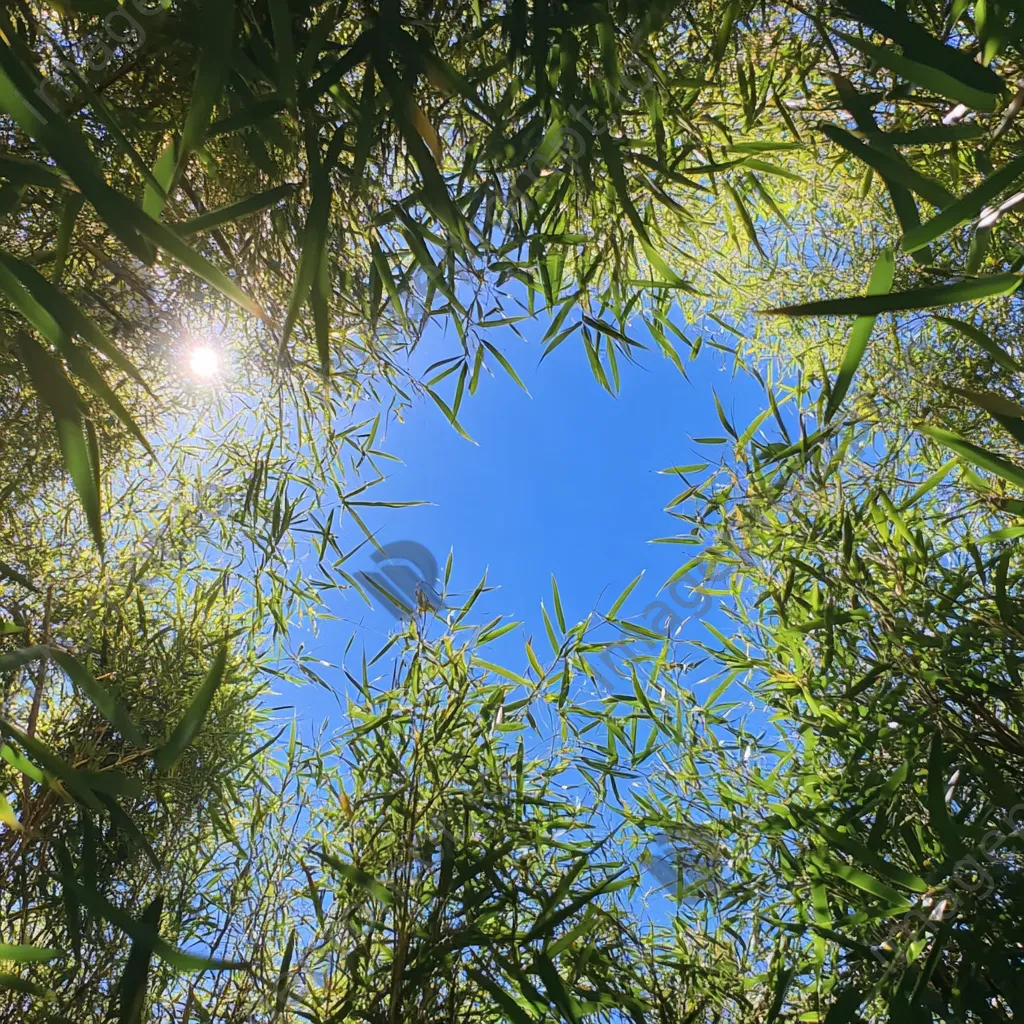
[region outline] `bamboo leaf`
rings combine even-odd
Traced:
[[[354,884],[375,899],[389,906],[394,903],[394,894],[371,875],[356,866],[345,863],[335,856],[324,851],[316,851],[316,856],[344,879]]]
[[[13,339],[16,354],[25,367],[39,396],[53,415],[64,465],[77,491],[97,549],[103,554],[104,542],[100,508],[100,496],[91,464],[82,415],[84,402],[58,362],[25,332],[18,332]]]
[[[1024,156],[1020,156],[989,176],[976,188],[943,210],[941,214],[917,228],[905,233],[901,240],[901,248],[907,252],[912,252],[925,246],[942,235],[964,224],[981,213],[984,207],[1013,185],[1024,173]]]
[[[77,193],[68,196],[63,209],[57,240],[51,278],[54,285],[59,285],[70,248],[77,218],[84,202],[82,195]]]
[[[280,1016],[284,1012],[287,1002],[290,986],[290,969],[297,936],[296,930],[292,929],[283,956],[275,990],[275,1006],[274,1010],[275,1018]]]
[[[266,210],[294,194],[297,188],[296,184],[286,183],[240,201],[205,213],[189,220],[172,225],[182,236],[208,231],[229,223],[234,223],[252,215]]]
[[[974,341],[994,359],[998,365],[1012,372],[1021,371],[1024,367],[975,325],[950,317],[938,314],[932,314],[935,319],[953,328],[966,337]]]
[[[281,348],[286,346],[300,311],[310,294],[325,257],[327,238],[332,197],[328,175],[325,169],[319,168],[313,173],[311,181],[312,200],[308,211],[294,287],[289,303],[282,333]],[[329,361],[321,364],[321,371],[326,379],[331,374]]]
[[[961,81],[938,66],[933,67],[899,54],[890,47],[873,44],[864,39],[841,32],[836,32],[838,37],[882,66],[930,91],[975,110],[990,112],[997,108],[998,92],[978,89]]]
[[[828,423],[845,398],[857,369],[862,361],[876,318],[875,316],[864,316],[858,318],[853,325],[836,380],[833,385],[823,420]],[[891,288],[895,269],[894,257],[891,249],[885,247],[874,264],[867,287],[868,296],[887,294]]]
[[[821,124],[821,131],[829,138],[885,177],[903,186],[938,207],[943,208],[955,204],[955,197],[939,183],[919,173],[896,154],[870,147],[842,128],[829,124]]]
[[[119,731],[124,738],[138,748],[146,747],[146,743],[124,707],[96,680],[91,672],[82,664],[65,652],[55,648],[49,648],[50,655],[72,681],[88,698],[107,721]]]
[[[200,16],[200,50],[198,64],[189,108],[182,131],[175,175],[177,177],[191,153],[201,145],[209,127],[214,108],[221,95],[232,63],[231,56],[235,43],[234,0],[203,0]]]
[[[119,1024],[142,1024],[149,972],[155,946],[154,937],[158,935],[163,905],[163,897],[159,894],[144,910],[139,922],[142,927],[133,941],[119,984]]]
[[[885,35],[934,69],[941,69],[971,88],[998,95],[1005,90],[1005,85],[992,69],[979,64],[971,53],[940,41],[920,25],[910,20],[902,10],[893,8],[881,0],[857,0],[846,5],[853,18]]]
[[[292,25],[292,17],[288,0],[268,0],[277,59],[278,85],[286,106],[297,117],[297,68]]]
[[[143,212],[157,221],[162,218],[167,200],[171,192],[176,169],[176,145],[174,140],[170,138],[161,150],[154,164],[151,175],[153,184],[147,181],[142,205]]]
[[[822,300],[765,310],[767,315],[804,316],[847,315],[871,316],[883,313],[939,307],[1009,295],[1016,291],[1024,279],[1021,275],[1005,273],[974,279],[967,279],[946,285],[925,287],[904,292],[873,296],[862,296]]]
[[[962,459],[978,467],[994,474],[1020,487],[1024,487],[1024,468],[1010,462],[1001,456],[984,449],[943,428],[922,426],[921,431],[932,439],[956,452]]]
[[[4,961],[24,963],[44,963],[63,957],[64,953],[57,949],[27,945],[11,945],[0,943],[0,961]]]
[[[223,679],[227,660],[227,646],[225,642],[219,649],[201,686],[194,696],[185,714],[165,743],[157,752],[155,760],[158,770],[165,771],[178,760],[197,735],[208,712],[214,696]]]

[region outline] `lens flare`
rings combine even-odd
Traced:
[[[208,346],[201,345],[192,349],[189,356],[189,365],[193,374],[200,379],[209,380],[216,376],[220,367],[220,357],[216,350]]]

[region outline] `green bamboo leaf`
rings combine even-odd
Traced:
[[[75,190],[73,182],[56,168],[33,159],[14,154],[0,153],[0,176],[17,185],[29,185],[56,190]]]
[[[0,252],[0,264],[17,278],[24,289],[11,288],[7,276],[0,276],[0,284],[37,330],[55,345],[68,360],[75,372],[79,372],[80,361],[76,364],[73,348],[67,345],[61,331],[70,336],[76,335],[145,388],[146,384],[140,372],[99,327],[76,306],[64,293],[30,265],[7,253]],[[152,454],[147,441],[129,413],[124,409],[105,383],[100,383],[101,396],[118,416]],[[97,370],[90,374],[80,374],[92,387],[99,375]],[[27,291],[33,302],[27,302],[23,291]]]
[[[0,38],[0,108],[7,112],[25,133],[42,144],[73,181],[107,224],[136,257],[146,263],[153,262],[153,250],[126,216],[126,208],[133,205],[107,184],[100,165],[79,129],[55,111],[50,111],[45,118],[41,117],[33,104],[38,95],[45,95],[46,81],[37,87],[35,75],[23,65],[4,41]]]
[[[729,0],[725,7],[715,33],[715,38],[711,58],[712,66],[717,66],[725,55],[735,22],[741,11],[741,6],[738,0]]]
[[[7,797],[0,791],[0,821],[9,828],[15,831],[22,831],[23,827]]]
[[[738,162],[738,166],[752,170],[756,170],[792,181],[805,183],[808,178],[788,168],[781,167],[758,158],[748,157]]]
[[[289,303],[282,334],[281,347],[286,346],[302,306],[306,303],[320,270],[325,254],[332,196],[327,170],[320,166],[311,175],[311,201],[306,221],[294,288]],[[321,371],[326,379],[330,374],[329,358],[326,364],[322,362]]]
[[[232,63],[231,57],[235,42],[234,12],[235,6],[233,0],[203,0],[199,21],[200,54],[189,109],[182,131],[175,178],[180,174],[190,154],[202,144],[208,130],[215,105],[220,98]]]
[[[787,993],[797,973],[797,965],[786,966],[781,961],[775,973],[772,1001],[768,1009],[766,1020],[766,1024],[773,1024],[778,1019],[783,1007]]]
[[[225,642],[219,649],[202,684],[194,696],[185,714],[162,747],[157,751],[155,760],[158,770],[165,771],[179,759],[197,735],[208,712],[214,696],[223,679],[227,660],[227,645]]]
[[[830,1008],[824,1019],[824,1024],[856,1024],[860,1019],[857,1012],[861,1004],[864,1000],[864,996],[855,988],[850,987],[840,990],[836,1000]]]
[[[806,144],[799,142],[748,141],[750,142],[738,142],[722,148],[729,152],[755,154],[769,152],[786,152],[806,149]]]
[[[0,943],[0,961],[27,963],[34,963],[49,962],[65,955],[61,950],[51,948],[28,945],[11,945]]]
[[[55,1000],[56,996],[52,990],[24,978],[4,972],[0,972],[0,990],[8,990],[34,996],[51,1002]]]
[[[622,606],[643,577],[644,573],[642,570],[626,587],[613,604],[606,615],[606,619],[613,619]]]
[[[863,53],[881,66],[926,89],[975,110],[990,112],[995,110],[998,102],[998,93],[980,90],[966,84],[939,67],[930,66],[896,53],[891,47],[873,44],[864,39],[841,32],[835,34],[849,45]]]
[[[145,742],[132,722],[126,710],[120,706],[108,691],[97,682],[89,670],[64,651],[48,646],[35,646],[0,655],[0,671],[10,671],[25,664],[49,658],[56,662],[78,689],[82,691],[106,719],[127,739],[137,747],[145,747]],[[85,773],[78,773],[84,777]]]
[[[291,11],[287,0],[269,0],[272,27],[277,60],[278,86],[288,108],[294,116],[298,116],[297,105],[297,69]]]
[[[997,530],[978,539],[976,542],[979,547],[984,544],[995,543],[1006,540],[1014,540],[1024,536],[1024,526],[1017,526],[1013,527],[1008,527]]]
[[[997,393],[977,391],[973,389],[956,387],[949,387],[951,392],[967,399],[980,408],[994,415],[1002,421],[1003,418],[1019,419],[1024,417],[1024,406]]]
[[[891,145],[919,145],[957,141],[967,141],[983,137],[987,134],[985,126],[978,123],[964,123],[923,125],[919,127],[903,131],[880,132],[879,136]]]
[[[920,426],[921,432],[954,451],[964,460],[980,468],[988,471],[1020,487],[1024,487],[1024,468],[1010,462],[1001,456],[984,449],[943,428],[927,426]]]
[[[686,284],[668,265],[657,252],[630,195],[619,145],[609,132],[605,132],[600,135],[599,143],[610,177],[623,209],[639,239],[645,255],[662,279],[676,285]]]
[[[189,220],[173,224],[172,227],[182,235],[189,235],[212,230],[228,223],[234,223],[252,215],[263,211],[294,194],[298,186],[293,183],[285,183],[232,204],[207,212]]]
[[[354,187],[358,188],[362,183],[366,165],[372,147],[376,125],[376,76],[372,65],[368,64],[365,70],[361,92],[352,169],[352,178]]]
[[[40,589],[22,573],[17,570],[4,561],[0,560],[0,578],[16,583],[28,590],[38,593]]]
[[[121,127],[119,119],[114,111],[99,92],[91,85],[86,77],[67,65],[63,65],[62,72],[68,71],[84,97],[92,108],[97,117],[117,146],[136,167],[147,186],[147,190],[154,188],[161,193],[166,193],[166,186],[161,184],[138,151],[128,138]]]
[[[376,239],[371,236],[370,241],[371,257],[372,263],[391,303],[393,312],[399,317],[405,330],[412,334],[414,329],[406,314],[401,292],[392,274],[391,262],[389,258],[391,254],[385,255]]]
[[[551,573],[551,581],[553,600],[553,604],[557,621],[560,629],[564,633],[566,630],[566,625],[556,578]]]
[[[908,498],[902,503],[901,508],[904,510],[908,509],[942,482],[960,460],[954,457],[943,464],[936,472],[932,474],[916,488]]]
[[[353,865],[345,863],[335,856],[324,851],[315,851],[315,855],[341,877],[354,884],[375,899],[389,906],[394,903],[394,894],[387,888],[365,871]]]
[[[537,953],[534,958],[534,970],[543,983],[550,1001],[574,1024],[581,1024],[582,1020],[579,1005],[570,994],[565,982],[552,960],[545,953]]]
[[[377,44],[378,31],[375,26],[362,32],[345,53],[304,89],[302,99],[305,104],[311,104],[337,84],[351,71],[366,60]]]
[[[730,184],[726,183],[726,189],[731,197],[739,215],[748,239],[755,247],[763,258],[767,261],[768,257],[760,241],[751,215],[738,191]]]
[[[872,28],[896,42],[904,49],[933,68],[942,70],[971,88],[998,95],[1006,89],[1004,83],[990,68],[978,63],[971,52],[944,43],[937,39],[918,23],[911,21],[901,9],[895,9],[881,0],[857,0],[846,5],[855,20]]]
[[[976,275],[981,268],[991,244],[993,230],[991,226],[980,223],[974,228],[969,247],[968,256],[964,267],[965,275]]]
[[[561,907],[553,906],[540,915],[520,941],[525,943],[542,938],[550,938],[558,928],[584,908],[589,906],[602,894],[616,888],[615,884],[628,869],[624,868],[618,872],[603,879],[598,883],[572,898],[568,903]],[[557,894],[556,904],[561,897]],[[549,950],[549,955],[556,955]]]
[[[213,122],[206,133],[207,140],[226,134],[233,134],[247,128],[260,125],[267,122],[284,109],[284,102],[281,96],[273,94],[251,102],[244,102],[241,108],[234,113]]]
[[[102,811],[103,805],[93,794],[91,789],[83,780],[80,774],[39,740],[24,733],[10,722],[0,718],[0,732],[9,737],[31,756],[42,768],[44,772],[66,784],[68,789],[87,806],[96,811]],[[45,774],[42,779],[53,787],[53,779],[46,779]],[[4,759],[9,761],[13,759],[5,755]]]
[[[945,209],[937,216],[903,235],[900,247],[907,252],[912,252],[925,246],[942,235],[966,223],[981,213],[983,208],[1018,181],[1024,173],[1024,156],[1019,156],[986,178],[980,185]]]
[[[482,659],[478,657],[473,657],[473,664],[489,672],[492,672],[528,689],[532,686],[529,680],[515,673],[508,669],[491,662]]]
[[[297,935],[297,931],[293,928],[290,934],[282,960],[275,991],[275,1007],[274,1011],[275,1019],[284,1012],[287,1002],[290,986],[290,968]]]
[[[942,842],[944,857],[953,862],[963,854],[963,842],[948,810],[945,797],[946,789],[946,772],[941,733],[936,730],[932,735],[929,755],[927,785],[928,824]]]
[[[492,354],[506,372],[521,389],[529,395],[529,391],[505,356],[494,346],[486,341],[482,341],[482,345]]]
[[[329,255],[325,245],[319,267],[310,292],[310,305],[314,319],[314,331],[319,361],[323,372],[331,366],[330,327],[330,308],[331,284]]]
[[[306,42],[297,64],[296,79],[300,81],[309,81],[316,66],[318,59],[328,45],[330,37],[338,28],[337,12],[331,8],[327,8],[324,14],[316,23],[306,37]]]
[[[119,1024],[142,1024],[149,973],[155,945],[154,938],[158,935],[163,906],[163,895],[158,895],[145,909],[139,921],[141,929],[133,941],[119,984]]]
[[[63,882],[78,902],[97,917],[117,927],[143,948],[149,947],[163,960],[171,966],[182,972],[196,972],[210,970],[230,970],[249,967],[244,961],[228,961],[180,950],[161,937],[149,921],[135,919],[128,913],[112,904],[92,885],[79,882],[65,876]]]
[[[46,782],[45,773],[34,764],[7,744],[1,744],[0,749],[0,757],[15,769],[34,781],[41,784]]]
[[[889,881],[917,893],[926,893],[929,887],[926,881],[914,873],[907,871],[888,861],[848,834],[841,832],[821,822],[816,822],[814,827],[833,849],[837,848],[848,854],[863,866],[882,875]]]
[[[577,941],[593,931],[600,921],[599,915],[590,912],[588,907],[588,912],[581,921],[558,939],[545,948],[546,953],[553,961],[561,953],[570,948]]]
[[[862,296],[822,300],[764,310],[769,315],[802,316],[850,315],[867,316],[883,313],[939,307],[1009,295],[1016,291],[1024,278],[1018,274],[1005,273],[974,279],[968,279],[946,285],[932,286],[896,293],[874,296]]]
[[[78,215],[85,201],[79,192],[68,196],[63,209],[56,243],[54,260],[51,272],[51,279],[54,285],[59,285],[70,248],[74,230]]]
[[[819,865],[822,870],[844,880],[870,894],[886,901],[889,906],[895,910],[903,910],[910,909],[911,904],[905,896],[887,884],[859,869],[834,861],[820,860]]]
[[[510,1024],[539,1024],[538,1019],[532,1016],[507,992],[498,985],[494,980],[483,973],[472,968],[468,968],[466,974],[492,996],[503,1014],[507,1017]]]
[[[942,208],[953,205],[956,200],[941,184],[917,172],[898,155],[869,146],[844,129],[830,124],[821,124],[820,129],[831,140],[845,149],[889,180],[896,182],[925,199],[933,205]]]
[[[127,711],[94,677],[90,670],[65,652],[55,648],[49,648],[50,655],[72,681],[88,698],[102,715],[127,740],[138,748],[146,747],[146,743]]]
[[[827,890],[824,884],[820,882],[814,882],[811,887],[812,901],[812,911],[815,923],[824,928],[830,928],[832,923],[829,907]]]
[[[176,155],[177,148],[174,140],[170,139],[161,150],[154,164],[151,176],[154,183],[147,182],[144,193],[142,207],[144,213],[156,220],[162,219],[166,203],[171,192],[177,166]]]
[[[966,337],[972,340],[985,350],[1000,366],[1012,372],[1024,371],[1024,367],[975,325],[950,317],[938,314],[933,314],[933,318],[953,328]]]
[[[96,546],[102,556],[104,545],[100,506],[100,497],[91,463],[82,417],[84,402],[58,361],[25,332],[17,332],[13,339],[15,353],[26,369],[38,394],[53,416],[64,465],[78,494]]]
[[[51,649],[47,646],[41,645],[35,645],[4,653],[0,657],[0,672],[14,671],[23,666],[48,657]]]
[[[141,234],[158,246],[237,305],[265,322],[269,319],[260,305],[246,295],[231,278],[190,247],[169,227],[148,217],[135,207],[129,205],[127,212]]]
[[[468,434],[457,420],[453,411],[430,387],[425,390],[429,396],[439,408],[459,435],[471,443],[476,444],[473,438]]]
[[[830,395],[823,420],[828,423],[840,406],[847,393],[865,352],[876,319],[874,315],[860,317],[854,322],[838,373]],[[872,269],[867,287],[867,295],[883,295],[889,292],[894,277],[895,263],[892,250],[886,247],[881,252]]]
[[[465,230],[463,219],[452,199],[447,186],[436,162],[416,125],[414,111],[419,109],[408,84],[392,67],[387,55],[381,54],[379,58],[374,60],[373,66],[391,100],[391,114],[405,143],[406,147],[422,178],[424,203],[451,232],[457,239],[465,239]]]
[[[870,145],[901,165],[905,164],[886,134],[880,131],[872,110],[872,105],[867,98],[859,94],[850,81],[841,75],[835,74],[832,78],[843,106],[852,114],[858,130],[870,140]],[[920,216],[917,204],[910,190],[882,172],[881,177],[890,195],[894,211],[904,233],[920,225]],[[928,248],[913,254],[914,260],[923,265],[931,264],[931,253]],[[865,196],[870,185],[870,175],[874,173],[874,168],[869,165],[861,195]]]

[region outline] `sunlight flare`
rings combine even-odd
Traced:
[[[220,356],[216,350],[206,345],[198,345],[191,350],[189,357],[189,365],[192,372],[197,378],[204,380],[210,380],[216,376],[220,368]]]

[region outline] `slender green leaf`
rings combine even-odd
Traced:
[[[178,760],[197,735],[208,712],[214,696],[223,679],[227,660],[227,645],[225,642],[219,649],[201,686],[194,696],[185,714],[165,743],[156,753],[156,764],[159,770],[165,771]]]

